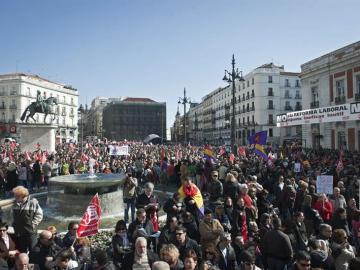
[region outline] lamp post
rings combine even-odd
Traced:
[[[232,106],[231,127],[231,151],[235,154],[237,153],[236,149],[234,149],[235,143],[235,124],[236,126],[235,117],[235,105],[236,101],[235,94],[235,80],[239,80],[241,82],[245,81],[242,75],[242,71],[239,71],[237,68],[235,71],[235,58],[233,53],[232,58],[232,68],[231,72],[225,70],[225,74],[223,78],[223,80],[227,82],[232,84]]]
[[[81,152],[83,152],[83,134],[84,136],[83,129],[83,121],[84,111],[83,106],[81,103],[80,106],[78,110],[79,113],[81,118],[80,120],[81,130]]]
[[[190,104],[191,102],[190,103],[190,98],[186,96],[186,88],[184,88],[184,95],[183,97],[179,97],[178,104],[183,104],[184,108],[184,122],[183,126],[184,138],[184,145],[186,145],[186,140],[187,142],[186,137],[186,104]]]

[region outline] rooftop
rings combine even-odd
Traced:
[[[149,103],[157,103],[153,100],[148,98],[141,98],[127,97],[129,98],[125,98],[125,99],[121,101],[126,102],[134,102]]]

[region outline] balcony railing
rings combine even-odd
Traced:
[[[11,109],[16,109],[17,107],[17,105],[13,104],[8,107]]]
[[[291,106],[285,106],[285,110],[289,111],[293,110]]]
[[[272,120],[268,120],[268,125],[274,125],[274,121]]]
[[[253,92],[251,95],[251,98],[254,98],[255,96],[255,94]]]
[[[337,96],[339,97],[335,97],[335,104],[344,104],[346,100],[345,96]]]
[[[289,99],[293,98],[288,94],[284,96],[284,98]]]
[[[250,110],[251,111],[255,111],[255,107],[251,107]]]
[[[297,110],[302,110],[302,106],[300,105],[296,105],[295,108],[295,110],[299,111]]]
[[[273,96],[273,92],[271,91],[272,92],[268,92],[268,96]]]
[[[358,101],[360,100],[360,93],[356,93],[355,96],[355,100]]]
[[[319,108],[319,101],[314,101],[310,103],[310,107],[311,109],[315,108]]]
[[[6,109],[6,107],[7,106],[3,105],[1,106],[0,107],[1,111],[2,110]]]
[[[11,90],[10,95],[17,95],[17,91],[12,91]]]
[[[301,99],[302,98],[301,95],[295,95],[295,99]]]
[[[272,110],[274,110],[274,105],[268,105],[267,109]]]

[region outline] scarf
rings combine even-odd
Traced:
[[[183,191],[186,197],[190,197],[193,198],[197,193],[197,189],[195,185],[191,185],[187,186],[184,185],[183,187]]]
[[[144,269],[149,270],[151,269],[149,264],[148,259],[147,253],[146,253],[139,255],[135,249],[134,258],[134,262],[132,270],[133,269]]]

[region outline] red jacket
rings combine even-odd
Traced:
[[[320,215],[323,219],[326,222],[330,221],[332,217],[333,209],[332,205],[329,200],[327,200],[323,202],[319,201],[317,201],[314,206],[315,209],[318,210],[318,211]]]

